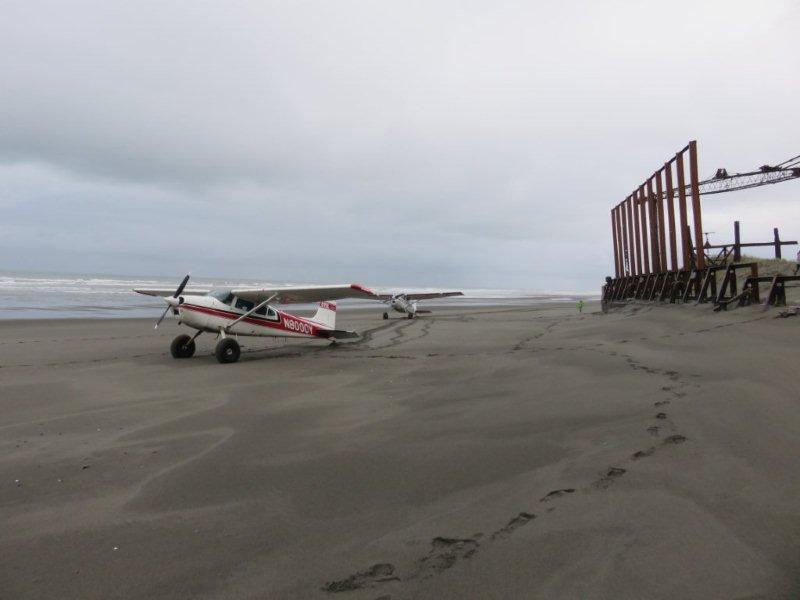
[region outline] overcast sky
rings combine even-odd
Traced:
[[[613,268],[609,210],[686,142],[698,139],[701,177],[711,176],[719,165],[740,172],[800,154],[800,41],[800,4],[796,1],[539,1],[268,2],[3,0],[0,28],[0,269],[151,275],[247,276],[273,282],[361,281],[372,285],[485,287],[595,291]],[[704,199],[704,223],[719,243],[732,238],[732,220],[741,219],[744,238],[768,239],[777,224],[787,238],[800,238],[800,181]]]

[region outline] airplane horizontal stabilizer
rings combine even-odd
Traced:
[[[352,339],[360,337],[358,333],[354,331],[340,330],[323,330],[318,332],[320,336],[325,337],[329,339]]]

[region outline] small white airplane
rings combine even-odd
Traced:
[[[195,352],[195,340],[203,331],[218,334],[220,338],[215,349],[215,356],[220,363],[233,363],[239,359],[241,350],[235,336],[291,337],[328,339],[332,341],[358,337],[356,332],[335,329],[336,300],[344,298],[357,298],[376,299],[376,294],[359,284],[324,286],[295,286],[291,287],[226,289],[186,289],[189,278],[187,274],[176,290],[160,289],[133,289],[137,293],[164,298],[168,305],[155,325],[156,329],[170,310],[179,318],[179,322],[198,331],[193,336],[179,335],[171,343],[170,349],[173,358],[190,358]],[[295,316],[274,308],[271,304],[308,303],[319,302],[316,314],[309,318]]]
[[[421,300],[459,296],[463,296],[463,292],[457,291],[455,292],[410,293],[384,294],[380,294],[377,296],[379,300],[389,305],[391,309],[402,314],[406,314],[408,319],[413,319],[417,314],[430,313],[431,311],[417,309],[417,303]],[[383,319],[389,319],[388,311],[383,313]]]

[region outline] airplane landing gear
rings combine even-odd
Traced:
[[[172,342],[170,346],[170,350],[173,357],[177,359],[189,358],[193,356],[196,350],[196,346],[193,338],[188,335],[178,335]]]
[[[225,364],[237,362],[241,353],[239,344],[235,339],[226,337],[220,340],[217,344],[215,350],[215,355],[219,363]]]
[[[385,320],[389,318],[388,312],[384,312],[383,315],[383,319]]]
[[[410,311],[407,316],[408,319],[413,319],[415,317],[414,313],[410,313]]]

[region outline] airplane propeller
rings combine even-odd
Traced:
[[[190,274],[187,274],[178,287],[171,298],[177,299],[181,294],[184,290],[190,278]],[[154,329],[157,329],[160,324],[164,319],[169,311],[171,309],[175,310],[173,305],[168,299],[167,301],[168,305],[156,323]]]

